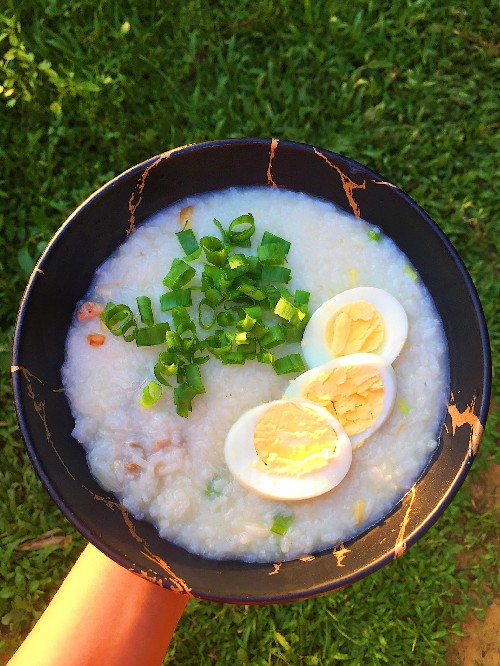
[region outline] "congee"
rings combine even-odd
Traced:
[[[83,294],[67,337],[63,382],[75,421],[73,435],[85,449],[91,471],[104,488],[116,494],[129,512],[156,525],[161,536],[195,553],[212,558],[232,558],[261,562],[274,562],[305,556],[340,544],[369,528],[389,512],[419,478],[436,448],[449,390],[447,347],[442,325],[428,292],[406,256],[376,228],[320,199],[268,186],[229,189],[187,198],[161,211],[139,226],[97,271],[88,294]]]

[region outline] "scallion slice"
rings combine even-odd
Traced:
[[[160,303],[161,311],[163,312],[171,310],[177,307],[184,307],[192,305],[191,288],[181,288],[165,293],[160,296]]]
[[[261,242],[261,246],[270,243],[278,243],[282,245],[286,253],[290,252],[289,251],[291,246],[290,242],[268,231],[264,231],[263,236]]]
[[[200,244],[204,252],[208,262],[216,266],[222,266],[226,264],[227,250],[221,240],[212,236],[206,236],[200,239]]]
[[[257,249],[257,254],[259,259],[264,263],[279,265],[284,263],[286,259],[286,252],[282,244],[278,243],[266,243],[268,244],[260,245]]]
[[[274,360],[272,364],[276,374],[281,375],[290,373],[295,372],[305,372],[305,367],[304,362],[300,354],[294,353],[295,354],[290,354]]]
[[[141,406],[147,409],[151,408],[160,398],[162,394],[162,385],[154,381],[152,381],[144,387],[142,395],[140,402]]]
[[[245,282],[237,287],[238,292],[247,296],[251,299],[258,302],[266,299],[266,293],[249,282]]]
[[[236,351],[234,352],[230,351],[220,356],[220,360],[222,364],[229,364],[242,365],[247,361],[247,356],[244,352],[240,351]]]
[[[310,292],[302,290],[296,290],[294,297],[294,302],[296,306],[306,305],[309,303],[310,297]]]
[[[158,362],[162,365],[164,369],[163,373],[169,376],[173,376],[177,375],[179,366],[179,359],[177,354],[173,352],[161,352],[159,355]]]
[[[272,265],[265,265],[262,270],[261,279],[265,281],[273,282],[278,283],[288,283],[291,278],[291,269],[282,266]]]
[[[205,330],[209,330],[214,325],[217,316],[216,311],[214,306],[207,298],[203,298],[199,303],[198,310],[198,318],[200,326]]]
[[[175,258],[168,273],[163,280],[163,284],[172,290],[179,289],[189,283],[195,275],[195,269],[184,261],[180,259]]]
[[[298,325],[306,317],[306,313],[296,307],[282,296],[279,300],[274,309],[274,313],[294,325]]]
[[[245,247],[250,246],[250,240],[255,230],[255,222],[252,214],[248,213],[235,218],[230,224],[227,234],[229,241],[232,245]]]
[[[270,531],[280,536],[284,536],[288,531],[293,521],[293,516],[291,515],[277,514],[274,519],[271,527]]]
[[[185,332],[188,331],[196,332],[196,324],[191,318],[187,309],[181,307],[177,307],[172,310],[173,324],[176,331],[181,335]]]
[[[198,394],[197,390],[186,383],[183,383],[174,388],[173,397],[176,408],[177,414],[182,417],[187,418],[192,409],[192,401]]]
[[[218,325],[222,327],[227,327],[232,325],[236,322],[237,318],[232,312],[228,311],[224,311],[217,314],[216,319]]]
[[[147,296],[140,296],[136,298],[138,307],[141,320],[142,323],[147,326],[150,326],[154,324],[154,318],[152,308],[151,299]]]
[[[368,239],[376,242],[380,242],[381,238],[381,236],[380,231],[376,228],[372,228],[367,232]]]
[[[111,333],[116,336],[122,335],[123,331],[128,329],[132,321],[135,325],[135,319],[132,311],[129,306],[121,304],[117,305],[110,303],[102,312],[100,316],[101,319]]]
[[[170,331],[170,327],[168,322],[164,322],[147,327],[137,329],[136,334],[136,342],[137,346],[151,346],[163,344],[165,340],[166,333]]]
[[[194,255],[200,255],[200,248],[198,242],[194,233],[191,229],[184,229],[181,231],[176,233],[176,235],[182,248],[189,259],[198,258]]]
[[[279,345],[285,342],[285,333],[282,325],[277,324],[270,327],[265,335],[259,340],[261,347],[268,349]]]
[[[202,380],[201,375],[200,369],[198,364],[189,364],[185,366],[184,371],[187,384],[194,389],[200,394],[205,392],[205,387]]]
[[[270,352],[266,351],[262,351],[258,353],[256,357],[258,362],[263,363],[272,364],[274,360],[274,355]]]

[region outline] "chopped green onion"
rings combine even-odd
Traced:
[[[233,254],[228,257],[228,263],[231,269],[235,269],[242,268],[249,269],[249,264],[246,256],[242,254]]]
[[[306,317],[297,325],[293,325],[288,323],[284,324],[284,328],[286,341],[291,343],[300,342],[302,339],[305,328],[310,319],[310,315],[306,315]]]
[[[288,283],[291,278],[291,269],[282,266],[270,265],[265,265],[262,270],[261,279],[267,281],[279,283]]]
[[[260,345],[264,348],[268,349],[279,345],[285,342],[285,333],[283,328],[281,324],[277,324],[270,327],[267,332],[260,340]]]
[[[183,287],[191,281],[195,274],[195,269],[184,261],[180,259],[175,258],[168,273],[163,280],[163,284],[173,290]]]
[[[255,301],[262,301],[266,299],[266,294],[260,289],[249,283],[244,283],[239,285],[237,289],[240,293],[247,295],[250,298]]]
[[[412,280],[416,281],[418,278],[418,274],[408,265],[406,265],[404,269],[404,272],[408,274],[412,279]]]
[[[272,244],[278,243],[282,245],[286,254],[288,253],[291,246],[290,242],[268,231],[264,231],[264,233],[261,241],[261,245]]]
[[[224,364],[236,364],[243,365],[248,357],[244,352],[238,351],[232,352],[230,351],[220,356],[220,361]]]
[[[205,363],[209,361],[210,358],[209,355],[205,355],[203,356],[194,356],[192,359],[193,362],[200,365]]]
[[[126,341],[136,340],[138,346],[162,345],[164,350],[159,355],[153,369],[155,380],[144,389],[141,404],[148,408],[161,397],[163,386],[171,386],[171,381],[176,380],[173,396],[178,415],[188,417],[194,397],[205,391],[200,370],[201,365],[209,360],[211,354],[224,364],[244,364],[249,358],[272,365],[278,374],[305,370],[300,354],[290,354],[277,359],[270,350],[286,341],[299,342],[310,316],[308,310],[309,292],[298,289],[293,295],[286,286],[291,278],[291,270],[283,265],[290,248],[290,242],[269,232],[264,233],[255,255],[232,251],[234,247],[251,247],[251,238],[255,231],[255,221],[250,213],[233,219],[226,230],[216,218],[214,222],[222,234],[222,240],[214,236],[206,236],[198,240],[192,230],[185,227],[176,235],[185,254],[183,259],[174,259],[163,282],[168,291],[159,298],[160,311],[172,313],[172,329],[167,322],[155,324],[151,299],[147,296],[137,296],[137,304],[143,327],[138,328],[132,310],[127,306],[108,303],[100,317],[113,335],[122,335]],[[196,274],[196,269],[187,262],[199,257],[202,251],[206,255],[201,277],[190,285]],[[201,291],[197,299],[199,323],[195,323],[190,315],[193,304],[192,290]],[[210,330],[216,323],[219,328],[204,339],[198,338],[198,329]],[[273,325],[273,310],[282,322]]]
[[[220,291],[214,288],[209,288],[205,290],[204,289],[205,297],[211,304],[215,305],[219,305],[224,299],[224,297]]]
[[[169,376],[173,376],[177,375],[179,366],[179,362],[178,355],[174,352],[161,352],[159,355],[158,362],[163,368],[163,373]]]
[[[267,301],[269,304],[269,309],[273,310],[280,299],[282,295],[279,291],[273,284],[268,284],[262,287],[262,288],[266,296]]]
[[[173,324],[178,333],[181,335],[188,330],[194,333],[196,332],[196,326],[194,322],[189,315],[188,311],[185,308],[179,307],[172,309]]]
[[[243,308],[243,309],[245,313],[257,320],[261,320],[263,311],[262,312],[262,307],[258,305],[253,305]]]
[[[183,334],[185,336],[181,338],[182,352],[186,357],[191,358],[194,353],[198,348],[199,342],[198,337],[192,332],[188,330],[187,335]]]
[[[224,311],[219,313],[216,318],[217,324],[222,327],[226,327],[230,326],[234,324],[237,318],[234,314],[228,311]]]
[[[300,310],[282,296],[279,300],[274,309],[274,313],[294,325],[298,325],[305,318],[306,314],[301,310]]]
[[[159,362],[157,362],[154,367],[153,371],[156,379],[160,384],[167,386],[172,386],[167,377],[172,377],[168,371],[168,369],[164,365]]]
[[[219,229],[226,244],[231,246],[248,247],[252,246],[250,240],[255,230],[255,225],[253,216],[249,213],[240,216],[236,218],[231,222],[227,231],[226,231],[218,220],[214,218],[214,223]]]
[[[222,491],[219,487],[221,480],[218,476],[210,481],[207,485],[204,493],[207,498],[212,500],[222,495]]]
[[[250,239],[255,230],[255,222],[252,214],[248,213],[240,216],[236,218],[230,223],[227,235],[229,242],[233,245],[248,247],[250,246]]]
[[[200,394],[205,393],[205,389],[206,390],[201,377],[201,373],[198,364],[189,364],[185,366],[184,371],[187,384],[194,389]]]
[[[237,328],[238,328],[244,331],[250,331],[256,323],[257,320],[249,315],[250,314],[246,313],[244,318],[237,322]]]
[[[165,323],[161,323],[151,326],[143,328],[138,328],[136,332],[136,342],[137,346],[151,346],[163,344],[165,340],[166,333],[170,331],[170,326],[166,321]]]
[[[200,239],[200,244],[205,254],[207,261],[216,266],[221,266],[225,265],[227,256],[227,250],[222,242],[218,238],[211,236],[206,236]]]
[[[122,327],[122,335],[125,342],[130,342],[136,339],[137,330],[138,330],[135,320],[130,322]]]
[[[116,305],[110,303],[103,311],[100,316],[101,319],[111,333],[116,336],[122,335],[124,330],[128,329],[132,323],[135,324],[135,319],[132,310],[126,305]]]
[[[174,403],[176,407],[177,414],[182,417],[187,418],[192,409],[192,401],[198,394],[198,390],[184,383],[174,388],[173,395]]]
[[[141,320],[142,323],[147,326],[150,326],[154,324],[154,318],[152,309],[151,300],[148,296],[140,296],[136,298],[138,307]]]
[[[165,337],[165,341],[167,348],[170,353],[177,353],[181,352],[182,348],[182,343],[181,338],[178,332],[170,330],[166,332]]]
[[[142,395],[140,402],[141,406],[148,409],[154,405],[160,398],[162,394],[162,385],[152,380],[149,384],[144,387]]]
[[[278,375],[286,374],[294,372],[301,372],[305,371],[305,366],[302,358],[300,354],[294,353],[296,354],[290,354],[274,360],[272,364],[275,371]]]
[[[310,296],[310,292],[302,290],[296,290],[294,298],[294,302],[296,306],[303,305],[307,305],[309,302]]]
[[[225,354],[229,353],[232,348],[232,341],[223,330],[218,330],[211,336],[207,337],[204,341],[204,347],[219,359]]]
[[[190,288],[181,288],[165,293],[160,296],[160,305],[161,311],[169,311],[176,307],[184,307],[192,305],[191,290]]]
[[[376,242],[380,242],[381,238],[381,235],[378,229],[374,228],[373,228],[369,230],[367,235],[369,240],[375,241]]]
[[[236,345],[243,345],[248,343],[248,332],[246,331],[241,331],[236,333],[234,337],[234,341]]]
[[[271,527],[270,531],[278,535],[283,536],[287,533],[293,521],[293,516],[291,515],[277,514],[274,519]]]
[[[223,239],[225,243],[229,245],[229,241],[226,230],[224,228],[220,222],[220,221],[215,218],[214,218],[213,222],[217,227],[220,231]]]
[[[200,301],[198,308],[198,317],[200,326],[205,330],[209,330],[214,324],[216,320],[216,314],[215,309],[213,305],[208,299],[205,298]]]
[[[182,248],[187,256],[186,257],[195,258],[196,253],[199,257],[200,253],[200,248],[197,240],[194,233],[191,229],[184,229],[181,231],[176,233],[176,235]]]
[[[272,364],[274,361],[274,356],[271,352],[263,351],[264,352],[259,352],[257,355],[257,361],[261,363]]]
[[[397,401],[397,405],[399,409],[402,414],[407,415],[410,411],[410,406],[402,399],[398,399]]]
[[[259,259],[264,263],[272,264],[276,265],[285,263],[286,257],[286,251],[280,243],[266,243],[268,244],[260,245],[257,249],[257,254]]]

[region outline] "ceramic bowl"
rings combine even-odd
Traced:
[[[385,178],[346,157],[311,146],[277,140],[235,139],[185,146],[151,158],[120,175],[91,195],[67,220],[53,238],[33,272],[22,301],[14,337],[12,379],[19,423],[32,463],[56,504],[86,539],[123,566],[156,583],[203,599],[239,603],[269,603],[296,600],[335,590],[368,575],[403,554],[439,517],[460,487],[477,451],[488,408],[491,366],[486,325],[475,288],[460,258],[443,232],[411,198]],[[448,341],[451,387],[449,403],[437,449],[422,476],[388,516],[359,537],[305,559],[281,563],[251,564],[240,561],[204,559],[160,538],[154,526],[131,516],[115,496],[102,489],[90,474],[83,448],[72,438],[73,420],[61,382],[66,337],[77,302],[87,292],[95,270],[132,231],[157,210],[190,195],[236,186],[282,187],[321,197],[381,228],[411,260],[429,291],[440,314]]]

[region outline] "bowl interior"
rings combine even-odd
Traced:
[[[14,339],[13,382],[18,421],[33,464],[57,505],[83,535],[120,564],[151,580],[197,597],[226,602],[266,603],[310,597],[349,584],[402,554],[440,515],[462,483],[477,450],[488,407],[490,384],[490,356],[485,322],[474,286],[454,249],[435,223],[404,192],[363,166],[334,153],[301,144],[256,139],[220,141],[185,147],[160,155],[130,169],[97,191],[72,214],[50,243],[31,277],[21,305]],[[428,288],[443,321],[449,347],[451,395],[438,449],[423,475],[390,515],[358,538],[308,559],[274,564],[253,564],[205,559],[161,539],[153,525],[133,518],[110,492],[104,491],[90,474],[83,448],[72,438],[73,420],[62,386],[60,371],[64,358],[65,341],[76,303],[88,291],[94,272],[133,229],[158,210],[189,195],[235,186],[256,185],[287,188],[321,197],[381,228],[408,256]]]

